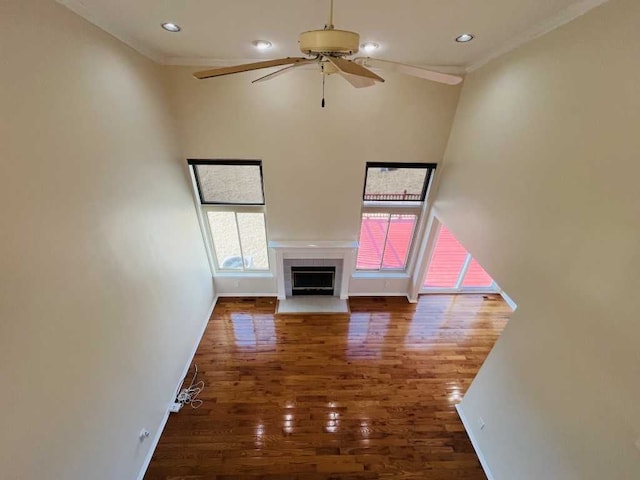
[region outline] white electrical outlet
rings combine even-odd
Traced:
[[[175,402],[170,405],[169,410],[170,412],[175,413],[179,412],[182,407],[182,403],[178,402]]]
[[[485,427],[485,423],[482,417],[480,417],[479,420],[479,424],[480,430],[483,430]]]

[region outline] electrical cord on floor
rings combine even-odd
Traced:
[[[194,365],[195,369],[194,375],[189,386],[181,389],[180,393],[177,395],[176,402],[180,403],[183,406],[189,404],[193,408],[198,408],[202,405],[203,401],[197,398],[199,394],[203,391],[205,385],[203,381],[196,381],[197,379],[198,370],[197,365]]]

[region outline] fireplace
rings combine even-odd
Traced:
[[[349,281],[355,266],[357,242],[351,241],[317,241],[313,242],[301,241],[269,241],[269,247],[275,252],[276,281],[279,301],[293,295],[306,295],[310,293],[294,293],[293,287],[294,281],[294,270],[311,272],[315,273],[324,272],[324,280],[310,287],[322,288],[326,295],[338,296],[342,299],[348,299]],[[333,272],[331,290],[328,289],[327,281],[329,269]],[[310,284],[302,283],[299,288],[308,288]],[[308,278],[301,277],[300,281],[307,282]]]
[[[292,284],[292,295],[334,295],[336,267],[328,266],[291,266]]]

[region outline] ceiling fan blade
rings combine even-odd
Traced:
[[[381,68],[399,72],[400,73],[450,85],[459,85],[464,79],[459,76],[434,71],[421,67],[387,60],[383,60],[375,58],[365,57],[359,57],[354,60],[357,64],[369,66],[373,68]]]
[[[342,72],[338,72],[340,75],[342,77],[350,83],[353,87],[358,88],[363,88],[367,87],[374,86],[376,82],[370,78],[364,77],[348,74]]]
[[[328,56],[324,56],[339,72],[355,76],[364,77],[380,82],[384,82],[384,79],[361,65],[357,64],[352,61],[338,57]]]
[[[223,67],[197,72],[192,75],[199,79],[203,79],[220,76],[255,70],[285,65],[295,64],[309,61],[309,58],[297,57],[290,57],[286,58],[265,61],[227,67]]]
[[[252,81],[252,83],[255,83],[269,80],[275,77],[279,76],[288,72],[298,67],[312,63],[316,63],[318,61],[315,59],[308,59],[305,61],[299,62],[295,64],[285,67],[269,74]]]

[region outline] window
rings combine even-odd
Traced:
[[[400,201],[404,202],[413,201],[423,201],[425,197],[429,179],[433,166],[422,164],[410,164],[368,163],[366,171],[364,201]]]
[[[363,270],[374,270],[387,269],[404,270],[417,219],[416,214],[364,213],[362,217],[361,231],[357,261],[357,268]]]
[[[454,289],[458,284],[460,274],[467,260],[468,254],[466,250],[446,227],[442,226],[440,228],[427,273],[424,286],[436,288],[445,288]]]
[[[494,283],[492,278],[480,265],[475,258],[471,258],[465,275],[464,275],[462,283],[462,288],[488,288],[493,287]]]
[[[363,210],[356,267],[360,271],[402,271],[406,270],[427,190],[435,165],[430,164],[374,163],[367,163],[363,196]]]
[[[263,183],[261,162],[252,160],[189,160],[197,189],[206,229],[206,236],[209,240],[215,267],[217,271],[265,271],[269,269],[265,221]]]
[[[469,291],[497,291],[498,287],[489,275],[444,225],[440,225],[422,291],[456,291],[460,292]]]
[[[233,161],[213,160],[211,161],[189,161],[193,167],[199,192],[199,196],[202,204],[264,205],[264,198],[261,161]]]

